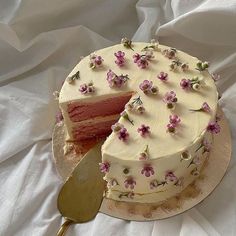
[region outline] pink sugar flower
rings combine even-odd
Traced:
[[[115,124],[111,126],[112,131],[117,132],[119,132],[123,127],[124,129],[124,125],[120,123],[116,122],[118,123],[115,123]]]
[[[141,55],[137,53],[133,55],[134,63],[137,63],[138,61],[139,59],[140,61]]]
[[[109,70],[107,73],[107,79],[108,83],[111,88],[114,87],[120,88],[121,87],[126,83],[129,78],[128,79],[128,75],[122,75],[122,74],[119,76],[115,74],[112,70]]]
[[[221,76],[218,74],[214,73],[212,74],[212,78],[215,82],[219,80],[220,80]]]
[[[152,85],[153,87],[153,82],[148,80],[144,80],[139,86],[140,89],[146,94],[151,91]]]
[[[94,69],[95,68],[102,65],[103,60],[102,57],[95,54],[91,54],[90,57],[90,62],[89,64],[90,68]]]
[[[150,134],[150,127],[143,124],[142,123],[141,128],[140,126],[137,130],[143,138],[145,136],[149,134]]]
[[[168,79],[168,74],[164,72],[160,72],[160,74],[156,77],[159,79],[164,82],[166,82]]]
[[[165,180],[168,181],[173,182],[178,180],[178,179],[173,172],[174,171],[167,171],[165,176]]]
[[[186,90],[191,88],[191,81],[188,79],[182,79],[180,83],[181,88]]]
[[[138,68],[139,66],[141,69],[145,69],[148,65],[148,57],[144,56],[140,56],[142,57],[137,61]]]
[[[147,177],[151,177],[149,176],[154,175],[155,172],[154,171],[153,167],[150,165],[145,165],[141,171],[141,174],[145,175]]]
[[[171,92],[167,92],[165,95],[164,94],[163,101],[168,104],[169,103],[176,103],[177,101],[176,93],[173,91],[169,91]]]
[[[209,122],[209,123],[206,129],[207,129],[207,131],[212,133],[213,134],[218,134],[220,131],[221,130],[219,124],[216,122]]]
[[[176,125],[169,123],[167,124],[167,128],[166,132],[173,133],[177,132],[176,131]]]
[[[92,82],[91,82],[87,84],[84,84],[80,85],[79,91],[83,94],[92,93],[96,90],[95,89]]]
[[[129,135],[129,133],[128,133],[126,128],[121,128],[118,134],[118,138],[123,141],[126,141],[128,139]]]
[[[207,139],[204,139],[202,143],[202,144],[204,147],[204,152],[210,152],[211,148],[211,144],[209,143]]]
[[[123,66],[125,62],[125,57],[124,59],[125,53],[121,51],[119,51],[115,53],[114,54],[116,58],[116,59],[115,63],[120,67],[122,67]]]
[[[202,105],[201,110],[205,112],[210,112],[211,110],[211,109],[207,102],[204,102]]]
[[[63,117],[62,112],[58,112],[56,115],[56,123],[60,123],[64,118]]]
[[[134,188],[136,184],[136,181],[131,177],[129,177],[124,181],[125,187],[126,188],[134,189]]]
[[[169,118],[170,125],[171,124],[175,127],[181,122],[181,118],[180,120],[179,116],[174,114],[175,115],[170,115]]]
[[[103,163],[99,163],[100,169],[101,172],[105,173],[109,172],[110,164],[107,162],[101,162]]]

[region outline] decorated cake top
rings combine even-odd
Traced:
[[[218,132],[217,127],[214,122],[218,98],[216,87],[212,78],[207,69],[208,63],[199,61],[198,59],[176,49],[161,45],[155,42],[147,43],[133,43],[127,40],[123,40],[121,44],[102,49],[82,59],[69,75],[61,90],[59,100],[61,104],[73,101],[94,102],[102,99],[116,96],[118,97],[128,93],[132,93],[131,100],[125,107],[118,122],[112,126],[113,132],[107,139],[103,147],[103,153],[105,152],[107,156],[116,157],[120,159],[130,160],[154,159],[171,155],[177,152],[183,152],[185,148],[195,142],[205,132]]]

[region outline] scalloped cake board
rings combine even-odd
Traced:
[[[208,159],[201,172],[200,176],[189,186],[178,195],[158,204],[151,203],[147,204],[116,201],[110,199],[104,198],[101,207],[99,211],[105,214],[121,219],[139,221],[147,221],[167,218],[184,212],[195,206],[206,198],[217,186],[221,181],[226,172],[231,156],[231,139],[230,130],[226,119],[221,109],[218,110],[222,118],[220,122],[221,128],[221,133],[217,135],[214,135],[214,143]],[[53,155],[58,173],[64,181],[68,178],[79,161],[83,156],[83,154],[96,142],[92,142],[82,147],[80,143],[73,143],[73,147],[67,155],[64,155],[63,147],[65,140],[65,132],[63,122],[55,126],[53,134]]]

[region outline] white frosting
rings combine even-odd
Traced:
[[[164,200],[179,192],[182,188],[174,186],[174,183],[170,183],[152,190],[150,188],[150,181],[154,179],[163,180],[165,173],[169,170],[174,172],[177,177],[183,177],[188,180],[183,183],[185,187],[195,178],[190,176],[191,168],[187,168],[188,162],[179,161],[182,152],[187,150],[194,156],[195,151],[206,134],[206,127],[209,122],[214,119],[217,107],[217,90],[210,74],[206,71],[200,72],[195,69],[198,59],[178,50],[176,55],[181,62],[187,62],[189,66],[189,71],[183,72],[179,69],[175,71],[170,71],[169,66],[171,60],[163,56],[161,51],[170,47],[163,46],[159,46],[159,50],[154,51],[155,58],[149,62],[148,68],[140,69],[133,61],[132,56],[137,52],[143,55],[142,49],[149,44],[146,43],[133,43],[134,51],[126,48],[121,44],[99,50],[95,53],[104,59],[102,67],[91,69],[88,67],[89,61],[89,56],[82,59],[69,75],[70,76],[80,70],[80,79],[76,80],[71,84],[65,82],[60,93],[59,102],[65,118],[65,123],[69,128],[72,124],[67,115],[66,108],[67,104],[73,101],[94,102],[108,97],[119,96],[125,92],[134,92],[133,98],[140,96],[146,111],[143,115],[131,111],[127,111],[130,117],[134,122],[134,126],[122,117],[119,122],[123,124],[129,133],[129,138],[127,142],[119,140],[116,133],[112,133],[105,142],[102,148],[103,161],[109,162],[110,166],[110,170],[105,177],[106,180],[116,179],[118,183],[114,188],[109,186],[107,196],[119,200],[128,200],[144,202],[154,202]],[[120,88],[110,88],[106,79],[109,68],[118,75],[127,73],[130,79],[124,87]],[[182,78],[190,79],[195,76],[204,78],[205,86],[198,91],[189,90],[185,92],[180,86],[180,82]],[[145,79],[153,81],[154,85],[158,86],[160,92],[156,95],[145,95],[139,88],[139,84]],[[181,123],[175,135],[166,132],[166,126],[168,123],[170,114],[176,114],[181,118]],[[162,100],[165,93],[172,90],[175,91],[178,99],[175,110],[170,111]],[[132,177],[136,182],[133,199],[129,198],[119,198],[119,193],[132,191],[125,188],[124,183],[127,177]],[[78,90],[80,85],[92,81],[96,90],[94,94],[81,94]],[[114,63],[115,59],[114,53],[120,50],[125,52],[126,63],[124,67],[119,67]],[[146,177],[140,173],[145,163],[150,164],[156,172],[153,176]],[[151,135],[145,138],[141,137],[137,130],[141,124],[150,126]],[[189,109],[198,109],[202,106],[203,102],[207,102],[212,109],[211,113],[189,111]],[[149,161],[140,161],[138,157],[140,153],[144,151],[146,145],[148,145]],[[156,76],[162,71],[167,72],[169,78],[167,82],[160,81]],[[123,173],[124,167],[130,170],[128,175]],[[160,190],[163,194],[153,193]],[[201,164],[197,167],[200,171]]]

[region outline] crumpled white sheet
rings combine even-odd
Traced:
[[[69,228],[67,235],[146,236],[150,235],[173,236],[202,236],[206,235],[215,236],[219,235],[228,236],[236,235],[236,189],[235,185],[236,173],[236,123],[236,0],[142,0],[138,1],[132,0],[95,0],[91,1],[81,0],[52,0],[48,1],[36,0],[1,0],[0,5],[0,186],[0,235],[9,236],[15,235],[20,236],[24,235],[45,236],[54,235],[63,221],[56,207],[56,199],[62,183],[57,173],[52,159],[51,144],[52,129],[55,121],[54,117],[58,108],[51,93],[55,90],[59,90],[62,82],[81,56],[86,55],[97,49],[117,43],[124,35],[136,41],[148,41],[152,38],[158,38],[160,43],[172,46],[185,51],[200,58],[211,62],[211,71],[219,73],[222,79],[216,83],[222,95],[220,103],[230,123],[233,141],[233,151],[232,160],[226,176],[214,192],[199,205],[183,214],[164,220],[149,222],[131,222],[113,218],[99,213],[93,221],[83,224],[74,225]]]

